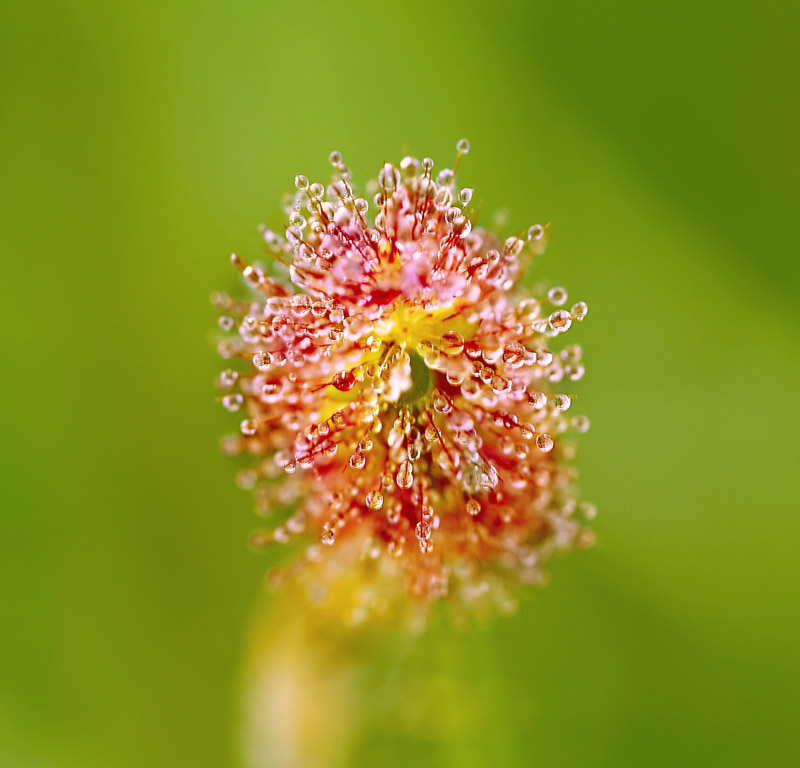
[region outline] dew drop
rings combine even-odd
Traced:
[[[551,451],[554,446],[554,442],[553,438],[549,435],[545,433],[539,433],[536,438],[536,445],[542,452],[547,453]]]
[[[268,370],[271,364],[271,358],[268,352],[264,351],[258,351],[253,357],[253,364],[258,370],[263,372]]]
[[[480,513],[481,509],[480,503],[474,499],[469,499],[466,503],[466,509],[469,515],[474,517]]]
[[[573,318],[577,321],[582,321],[586,317],[588,310],[588,305],[584,302],[578,302],[572,306],[571,311]]]
[[[597,514],[597,509],[595,505],[589,502],[581,502],[578,507],[579,512],[584,518],[588,520],[592,520],[596,518]]]
[[[395,479],[398,486],[403,489],[407,489],[411,487],[413,483],[413,472],[410,460],[401,462],[397,473]]]
[[[366,462],[366,457],[360,451],[356,451],[350,458],[349,462],[350,466],[354,469],[360,470],[365,466]]]
[[[544,235],[545,230],[543,226],[537,224],[532,226],[528,230],[527,234],[529,240],[539,241]]]
[[[525,347],[519,342],[512,342],[506,346],[502,354],[502,362],[510,367],[517,367],[523,360],[525,352]]]
[[[391,192],[399,186],[401,179],[400,172],[391,163],[386,163],[378,174],[378,182],[381,188],[387,192]]]
[[[465,344],[464,339],[461,335],[453,331],[449,331],[442,336],[442,351],[449,356],[458,356],[463,352]]]
[[[521,252],[524,245],[524,242],[518,238],[512,236],[505,241],[504,248],[504,255],[516,257]]]
[[[240,393],[224,396],[222,402],[223,407],[230,412],[234,412],[239,410],[243,403],[243,397]]]
[[[548,321],[550,326],[553,331],[560,332],[567,331],[570,327],[572,322],[572,318],[569,312],[563,310],[559,310],[551,314]]]
[[[470,150],[470,142],[466,139],[462,139],[458,141],[456,146],[458,153],[462,155],[468,154]]]
[[[341,371],[333,377],[332,384],[338,390],[343,392],[350,391],[355,386],[356,380],[354,374],[349,371]]]
[[[436,180],[439,185],[444,186],[449,186],[453,182],[454,176],[452,169],[448,169],[446,168],[439,172]]]
[[[289,217],[289,222],[291,227],[295,228],[300,231],[304,230],[307,224],[306,220],[298,211],[293,211]]]
[[[437,389],[434,392],[432,396],[432,402],[434,410],[445,415],[449,414],[452,410],[452,405],[444,393]]]
[[[253,419],[244,419],[240,424],[240,429],[242,433],[247,436],[251,436],[257,433],[257,422]]]
[[[369,491],[366,496],[366,505],[369,509],[377,511],[383,507],[384,497],[380,491]]]
[[[534,391],[529,393],[528,400],[533,405],[534,409],[539,410],[545,406],[546,402],[546,395],[539,391]]]
[[[590,426],[589,419],[585,416],[580,415],[573,417],[571,424],[576,431],[580,433],[585,433],[589,430]]]
[[[561,306],[567,302],[567,291],[562,287],[553,287],[548,292],[548,301],[555,306]]]
[[[218,385],[223,389],[227,389],[234,386],[238,378],[238,373],[231,369],[226,369],[219,374],[218,381]]]
[[[565,411],[569,409],[572,403],[571,399],[568,395],[564,394],[558,394],[553,397],[553,401],[556,409],[560,411]]]
[[[329,546],[333,545],[335,541],[335,532],[333,529],[329,529],[322,532],[319,537],[322,544]]]

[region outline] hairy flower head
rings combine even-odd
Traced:
[[[272,528],[253,535],[255,547],[302,538],[310,542],[298,570],[315,585],[353,580],[344,611],[353,620],[384,611],[408,594],[422,607],[448,594],[461,604],[487,604],[504,610],[514,605],[507,584],[543,581],[542,565],[555,551],[590,545],[593,536],[581,522],[594,514],[592,505],[578,504],[574,492],[573,443],[564,438],[589,427],[585,417],[567,415],[574,398],[560,390],[583,375],[580,347],[558,345],[561,336],[587,315],[585,303],[568,304],[566,290],[555,286],[540,297],[524,296],[518,285],[527,261],[543,251],[548,228],[538,225],[505,240],[478,226],[472,188],[457,188],[454,168],[433,173],[433,160],[405,157],[398,167],[387,162],[368,186],[373,202],[357,195],[339,153],[333,152],[334,178],[328,187],[297,175],[285,235],[262,229],[267,250],[289,279],[275,277],[235,255],[231,259],[254,291],[254,299],[238,300],[215,293],[221,328],[230,334],[219,343],[221,355],[235,363],[218,378],[224,407],[241,415],[239,433],[222,440],[226,453],[250,453],[256,463],[239,474],[239,485],[254,489],[260,513],[279,517]],[[458,144],[458,160],[470,147],[464,140]]]

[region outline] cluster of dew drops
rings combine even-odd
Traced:
[[[257,505],[265,515],[278,506],[295,508],[285,522],[257,536],[257,543],[284,542],[313,530],[322,545],[332,546],[343,529],[365,524],[391,555],[402,555],[409,534],[418,540],[418,556],[432,553],[434,533],[463,557],[482,550],[518,563],[531,562],[531,535],[542,555],[590,540],[574,517],[594,518],[594,506],[577,500],[572,492],[574,443],[565,442],[555,451],[562,432],[584,433],[590,425],[585,416],[565,417],[573,396],[547,390],[563,381],[579,381],[584,373],[579,345],[552,352],[546,343],[586,317],[588,307],[581,301],[566,309],[568,295],[562,286],[548,289],[544,298],[522,298],[514,293],[527,257],[542,252],[547,229],[539,224],[503,242],[474,224],[473,189],[455,187],[455,167],[433,175],[433,160],[405,157],[398,168],[386,162],[372,186],[375,214],[366,198],[356,197],[340,154],[333,151],[334,181],[327,187],[298,174],[296,192],[287,209],[286,237],[263,227],[261,233],[270,254],[284,267],[294,287],[236,256],[231,259],[260,298],[246,302],[218,292],[211,299],[220,312],[219,327],[230,334],[218,344],[222,358],[249,362],[249,370],[226,369],[217,380],[223,406],[230,412],[248,411],[237,434],[222,440],[226,454],[249,453],[259,460],[239,475],[239,485],[256,490]],[[465,336],[442,320],[439,334],[422,333],[413,345],[383,338],[388,319],[400,302],[433,316],[439,307],[457,306],[458,321],[473,331]],[[403,403],[403,393],[412,388],[411,355],[418,355],[430,372],[431,386],[413,403]],[[428,592],[443,591],[448,564],[430,570]],[[468,142],[458,143],[458,159],[469,151]],[[307,558],[320,557],[312,544]],[[329,416],[331,393],[337,407]]]

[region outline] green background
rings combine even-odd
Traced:
[[[257,223],[278,223],[279,202],[297,172],[324,177],[330,149],[340,149],[360,181],[407,149],[447,165],[462,135],[473,142],[459,177],[492,207],[508,207],[513,227],[553,222],[541,273],[589,304],[589,317],[569,337],[583,342],[588,373],[577,391],[593,425],[579,452],[584,494],[599,504],[597,549],[556,562],[550,587],[527,596],[518,616],[463,634],[437,623],[419,647],[370,673],[384,680],[376,713],[361,736],[352,765],[509,766],[787,766],[800,764],[797,730],[800,642],[797,456],[799,201],[797,6],[788,2],[494,2],[471,11],[465,3],[331,3],[32,2],[6,4],[0,34],[3,77],[0,129],[3,359],[0,543],[0,765],[11,767],[237,766],[240,679],[246,628],[268,561],[245,548],[247,532],[256,524],[249,496],[233,487],[234,464],[218,454],[217,439],[233,422],[214,401],[211,290],[237,286],[228,254],[258,255]]]

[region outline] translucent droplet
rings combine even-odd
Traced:
[[[384,501],[384,497],[380,491],[369,491],[366,496],[366,505],[369,509],[377,511],[382,508]]]
[[[459,193],[459,200],[465,208],[469,203],[470,203],[474,193],[474,190],[471,188],[463,188]]]
[[[381,188],[387,191],[391,191],[395,189],[399,186],[401,179],[400,171],[391,164],[386,162],[379,173],[378,178],[378,182]]]
[[[245,490],[252,490],[254,487],[258,479],[258,473],[252,469],[245,469],[237,474],[236,478],[236,482],[239,487]]]
[[[449,331],[442,336],[442,350],[446,355],[453,356],[459,355],[463,352],[465,344],[464,338],[459,334],[453,331]]]
[[[229,331],[233,328],[234,324],[233,318],[226,316],[221,316],[218,320],[218,324],[221,330],[225,331]]]
[[[320,534],[320,539],[321,543],[327,546],[333,545],[335,541],[335,532],[332,528],[324,531]]]
[[[226,369],[219,374],[218,381],[218,386],[222,389],[228,389],[234,386],[238,378],[238,373],[231,369]]]
[[[472,226],[471,221],[466,216],[458,216],[453,223],[453,232],[463,239],[468,237],[471,232]]]
[[[545,231],[543,226],[537,224],[532,226],[528,230],[527,234],[529,240],[537,241],[541,239],[544,235]]]
[[[567,300],[567,291],[562,287],[553,287],[548,292],[548,299],[554,306],[562,306]]]
[[[553,401],[556,409],[560,411],[565,411],[569,409],[572,403],[571,399],[568,395],[564,394],[558,394],[553,397]]]
[[[577,321],[581,321],[586,317],[588,310],[588,305],[584,302],[578,302],[572,306],[571,311],[573,318]]]
[[[309,186],[309,182],[308,178],[302,175],[297,175],[295,178],[295,185],[298,190],[306,190]]]
[[[533,405],[534,409],[538,410],[542,409],[545,405],[547,399],[545,394],[539,391],[534,391],[529,393],[529,402]]]
[[[505,241],[504,248],[504,255],[517,256],[521,252],[524,245],[524,242],[518,238],[512,236]]]
[[[264,351],[258,351],[253,357],[253,364],[258,370],[263,372],[268,370],[271,364],[271,358],[268,352]]]
[[[502,354],[502,360],[505,365],[513,368],[518,366],[523,360],[525,352],[525,347],[519,342],[512,342],[506,346]]]
[[[536,353],[536,360],[537,364],[543,367],[547,367],[552,363],[553,359],[553,353],[546,349],[539,349]]]
[[[431,534],[431,527],[429,523],[425,521],[419,521],[416,526],[415,530],[417,537],[420,541],[429,541]]]
[[[590,520],[595,519],[597,515],[597,509],[595,505],[589,502],[581,502],[578,507],[579,512],[585,519]]]
[[[452,169],[442,169],[437,176],[437,184],[445,186],[450,185],[454,179],[454,174]]]
[[[231,412],[239,411],[243,403],[243,396],[237,392],[236,394],[226,395],[222,400],[222,404],[225,409]]]
[[[568,330],[570,327],[572,322],[572,318],[569,312],[563,310],[559,310],[551,314],[548,321],[550,326],[553,331],[562,332]]]
[[[584,433],[588,431],[590,427],[590,423],[588,417],[581,415],[573,417],[571,422],[573,429],[580,433]]]
[[[539,433],[536,438],[536,445],[542,452],[547,453],[551,451],[554,446],[554,442],[553,438],[549,435],[545,433]]]
[[[352,372],[348,371],[340,371],[333,378],[332,383],[335,388],[343,392],[351,390],[355,386],[356,380]]]
[[[398,486],[403,489],[407,489],[411,487],[413,483],[413,470],[410,460],[401,462],[397,473],[395,479]]]
[[[437,389],[434,392],[432,396],[432,403],[435,411],[447,415],[452,411],[452,405],[442,391]]]
[[[340,152],[335,150],[330,153],[329,158],[330,163],[335,166],[340,164],[342,161],[342,157]]]
[[[300,231],[304,230],[307,225],[306,219],[297,211],[293,211],[289,217],[289,222],[291,227],[295,228]]]
[[[490,468],[480,470],[478,474],[478,482],[482,488],[489,490],[493,489],[497,484],[499,480],[499,476],[497,472],[493,467],[488,467]]]
[[[466,509],[468,513],[472,516],[476,516],[480,513],[481,509],[481,505],[477,500],[473,499],[469,499],[466,503]]]
[[[467,154],[470,150],[470,142],[466,139],[462,139],[458,141],[456,148],[459,154],[463,155]]]
[[[357,450],[350,458],[349,463],[352,468],[359,470],[365,466],[366,462],[366,458],[364,454]]]
[[[565,372],[572,381],[578,381],[582,379],[585,372],[585,368],[581,365],[576,366],[568,366],[565,370]]]
[[[247,436],[251,436],[256,434],[258,425],[254,419],[244,419],[240,424],[240,429],[242,433]]]

